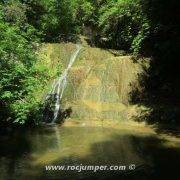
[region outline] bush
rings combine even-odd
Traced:
[[[0,114],[0,120],[3,121],[13,122],[22,124],[26,123],[30,114],[39,108],[40,104],[39,100],[36,100],[35,96],[33,96],[33,92],[42,82],[45,78],[43,72],[39,71],[35,66],[37,59],[34,47],[36,46],[33,42],[36,37],[34,33],[35,31],[33,27],[27,25],[25,31],[22,31],[21,27],[16,24],[14,21],[12,26],[11,22],[5,22],[6,18],[4,20],[4,14],[1,10],[0,23],[0,72],[1,76],[0,83],[0,103],[1,107]]]
[[[139,0],[117,0],[116,2],[112,1],[109,2],[104,4],[100,10],[99,15],[100,13],[99,20],[99,24],[101,36],[104,37],[102,36],[107,37],[110,48],[121,49],[129,51],[131,47],[132,43],[134,39],[138,34],[141,28],[141,20],[142,22],[141,15],[141,6],[139,2]]]

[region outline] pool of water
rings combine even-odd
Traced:
[[[32,130],[17,131],[8,136],[2,136],[0,140],[0,179],[74,179],[112,179],[116,178],[121,179],[151,179],[157,177],[166,177],[174,175],[178,172],[178,165],[180,158],[180,144],[177,139],[169,138],[161,135],[157,135],[153,130],[145,126],[140,125],[116,124],[113,123],[109,124],[103,123],[103,124],[79,122],[75,122],[71,121],[66,123],[62,126],[46,126]],[[129,167],[132,164],[136,166],[135,170],[103,171],[99,171],[95,172],[91,171],[83,171],[79,172],[75,170],[63,171],[64,170],[52,171],[46,171],[46,166],[50,165],[75,166],[81,165],[83,166],[98,165],[109,166],[113,165],[120,166],[120,165]]]

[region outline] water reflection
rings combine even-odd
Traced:
[[[180,147],[178,143],[173,144],[153,133],[140,129],[130,129],[125,126],[120,128],[114,128],[86,126],[83,127],[79,126],[67,126],[61,127],[55,126],[43,127],[36,130],[31,130],[24,132],[17,132],[8,137],[1,137],[0,142],[0,179],[22,179],[26,178],[35,179],[76,179],[108,179],[113,178],[126,179],[130,178],[135,179],[151,179],[155,177],[163,177],[177,174],[178,170],[177,164],[180,159]],[[81,165],[121,165],[136,164],[137,167],[136,171],[130,172],[117,172],[103,171],[95,173],[82,171],[84,172],[79,173],[75,171],[72,172],[54,171],[49,172],[45,171],[45,165]]]
[[[23,132],[21,133],[18,132],[14,133],[9,136],[1,136],[0,141],[0,179],[6,179],[6,177],[11,177],[18,176],[19,171],[22,171],[22,168],[24,168],[29,165],[24,160],[24,159],[28,159],[28,155],[31,151],[31,147],[26,136]]]

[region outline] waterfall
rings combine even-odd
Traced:
[[[51,89],[50,93],[46,96],[46,100],[52,97],[54,98],[55,104],[53,119],[51,123],[55,123],[57,119],[60,109],[60,102],[63,96],[63,94],[67,84],[67,77],[69,69],[71,68],[77,57],[82,47],[80,46],[82,45],[76,45],[76,50],[72,55],[70,59],[69,63],[67,67],[58,79],[54,80],[54,82]]]

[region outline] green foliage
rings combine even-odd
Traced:
[[[106,37],[107,38],[109,43],[110,43],[111,48],[114,48],[128,50],[130,49],[135,37],[137,36],[140,30],[142,25],[141,10],[141,6],[139,2],[141,2],[138,0],[118,0],[114,1],[110,1],[100,8],[99,24],[101,35],[102,37]]]
[[[34,34],[36,30],[31,26],[26,26],[23,31],[19,20],[10,21],[11,18],[7,19],[6,16],[6,12],[4,12],[4,8],[1,7],[0,30],[0,72],[1,76],[0,83],[0,103],[1,107],[0,114],[0,120],[5,121],[23,124],[27,121],[30,116],[31,112],[39,111],[40,103],[39,99],[35,99],[34,92],[38,87],[38,86],[43,84],[44,76],[44,72],[39,71],[35,66],[37,59],[35,52],[35,46],[36,46],[34,42],[36,38],[35,34]],[[15,17],[16,13],[11,16]]]
[[[75,10],[76,19],[76,23],[81,26],[85,25],[83,24],[89,25],[89,24],[94,22],[93,15],[94,10],[95,12],[95,7],[94,7],[92,2],[85,0],[77,0],[75,1],[76,5]]]
[[[19,26],[23,26],[23,24],[27,21],[26,17],[26,13],[27,7],[26,5],[19,2],[20,1],[16,1],[10,0],[12,1],[7,1],[7,2],[3,7],[2,9],[4,13],[3,14],[5,21],[13,24],[18,24]]]
[[[93,2],[86,0],[29,0],[22,0],[23,3],[26,4],[27,10],[27,19],[28,23],[34,26],[38,31],[42,32],[42,36],[45,40],[46,41],[51,41],[55,40],[60,39],[62,35],[67,37],[68,36],[72,34],[76,34],[80,33],[82,28],[85,24],[89,24],[94,22],[93,14],[94,10]]]
[[[148,22],[146,22],[142,24],[142,27],[138,34],[133,40],[131,47],[131,48],[134,52],[134,53],[138,54],[138,53],[142,52],[143,47],[143,43],[145,39],[146,40],[150,34],[150,26]]]

